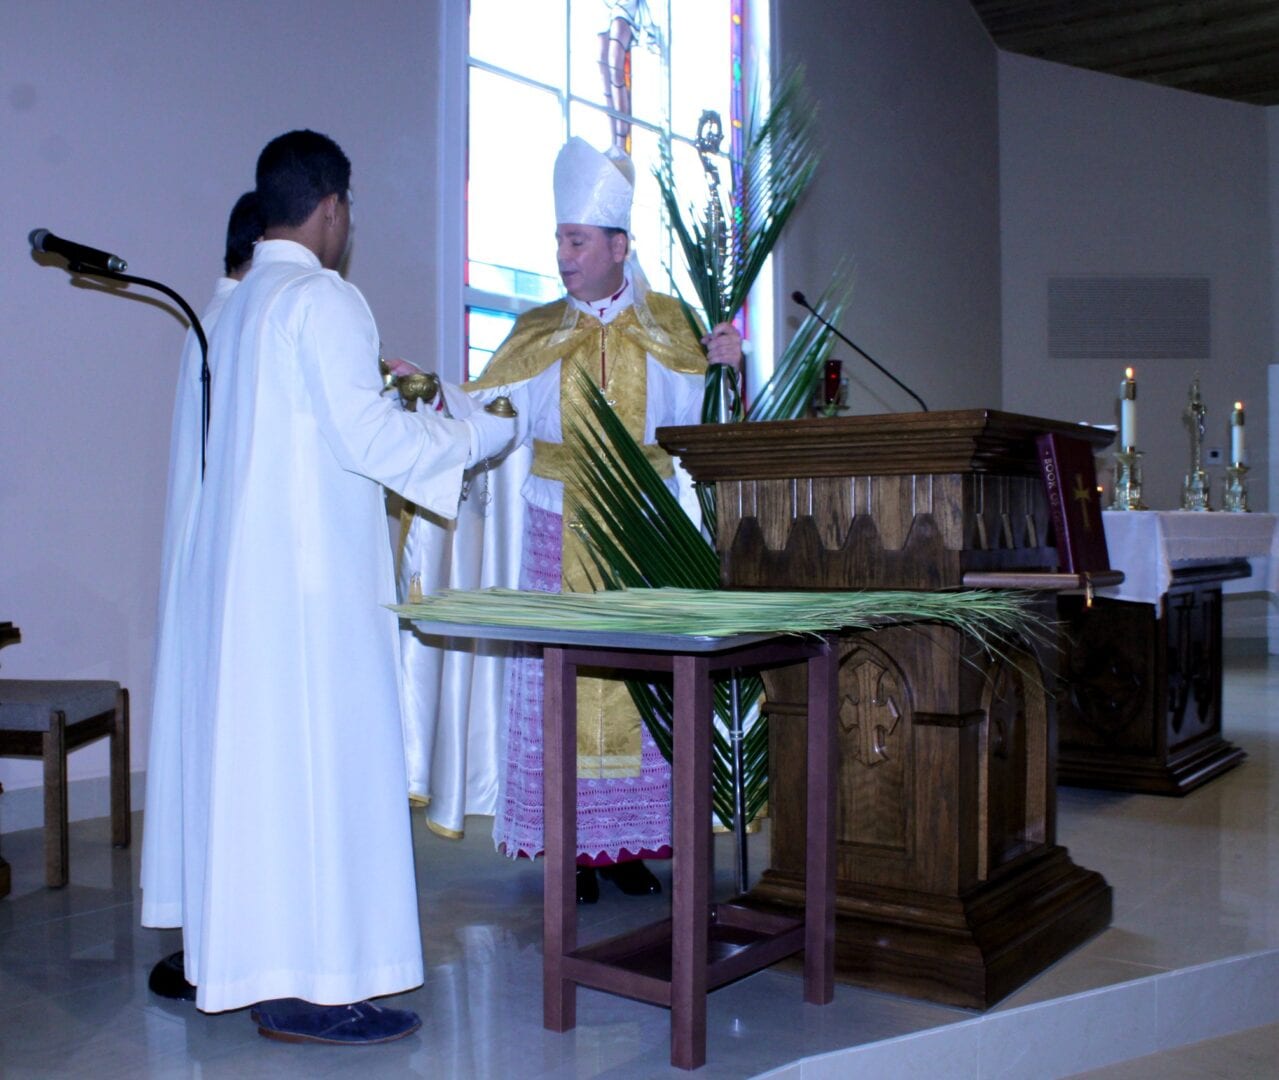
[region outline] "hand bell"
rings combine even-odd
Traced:
[[[503,395],[495,398],[484,405],[484,410],[492,415],[504,418],[514,418],[519,414],[509,398]]]

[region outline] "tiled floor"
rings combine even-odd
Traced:
[[[592,991],[579,991],[578,1028],[562,1036],[542,1030],[540,1007],[541,872],[538,864],[511,863],[493,854],[485,819],[474,819],[464,841],[448,842],[419,827],[416,844],[427,983],[396,1000],[423,1015],[422,1032],[400,1043],[358,1050],[283,1045],[260,1038],[244,1012],[212,1016],[150,996],[145,979],[153,960],[180,946],[176,935],[138,928],[137,843],[131,852],[112,852],[105,818],[73,825],[70,886],[53,892],[41,885],[41,836],[34,830],[3,835],[0,847],[13,869],[13,893],[0,903],[0,1076],[17,1077],[296,1077],[430,1075],[436,1077],[638,1077],[684,1075],[670,1069],[666,1011]],[[1059,1067],[1051,1043],[1122,1046],[1114,1061],[1158,1048],[1126,1033],[1123,1004],[1170,971],[1217,974],[1218,990],[1200,995],[1190,980],[1191,1005],[1209,1032],[1212,1018],[1274,1007],[1279,981],[1268,977],[1279,940],[1279,746],[1269,716],[1279,711],[1279,660],[1232,659],[1226,683],[1227,734],[1250,753],[1242,766],[1183,800],[1059,789],[1059,838],[1079,864],[1103,872],[1115,889],[1115,924],[984,1015],[840,986],[830,1007],[805,1006],[798,975],[769,970],[716,992],[710,999],[707,1077],[748,1077],[773,1070],[788,1076],[1046,1077],[1084,1070]],[[1172,1050],[1084,1074],[1107,1078],[1279,1076],[1279,1027],[1272,1025],[1241,1035]],[[584,937],[652,919],[665,901],[624,899],[605,884],[602,902],[583,912]],[[1161,996],[1168,1045],[1186,1040],[1189,1028],[1176,1022],[1174,990]],[[1111,1013],[1108,1035],[1072,1017],[1097,1000]],[[799,1059],[852,1047],[865,1051],[797,1065]],[[723,889],[728,890],[730,847],[720,849]],[[1232,966],[1214,962],[1247,954],[1263,954]]]
[[[1279,1075],[1279,1024],[1270,1024],[1231,1036],[1212,1039],[1077,1075],[1073,1080],[1218,1080],[1222,1078],[1261,1080]]]

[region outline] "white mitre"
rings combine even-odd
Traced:
[[[635,177],[633,164],[628,156],[614,147],[606,154],[598,151],[580,137],[574,136],[566,143],[557,156],[553,176],[554,195],[557,224],[581,224],[629,231]]]
[[[602,154],[580,137],[573,136],[557,155],[553,175],[556,221],[560,225],[576,224],[623,229],[629,234],[635,179],[634,166],[629,156],[614,146]],[[633,303],[638,320],[655,340],[668,343],[669,336],[654,319],[647,304],[649,286],[632,242],[626,261],[627,272],[632,287]],[[552,337],[552,345],[564,339],[576,324],[578,310],[572,303],[565,307],[564,322]]]

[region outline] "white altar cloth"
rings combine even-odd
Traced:
[[[1253,567],[1252,577],[1226,583],[1230,591],[1265,591],[1273,594],[1279,591],[1279,535],[1274,514],[1176,511],[1107,511],[1102,513],[1111,568],[1126,574],[1122,585],[1097,590],[1097,595],[1126,601],[1157,604],[1170,585],[1174,566],[1190,562],[1216,562],[1238,558],[1249,559]]]

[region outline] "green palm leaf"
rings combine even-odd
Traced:
[[[803,319],[775,366],[773,374],[755,396],[746,419],[753,421],[796,419],[806,416],[825,363],[833,351],[835,343],[834,333],[811,313]],[[832,283],[820,296],[815,306],[818,311],[824,312],[828,322],[838,323],[850,292],[847,271],[840,267]]]
[[[583,538],[601,587],[613,590],[626,587],[716,589],[719,585],[719,560],[716,551],[686,513],[604,398],[593,379],[580,369],[572,374],[586,399],[589,415],[578,409],[568,421],[565,436],[571,450],[573,486],[584,493],[582,501],[565,507],[572,527]],[[673,705],[669,686],[628,680],[627,687],[640,715],[661,753],[669,761],[671,756]],[[734,816],[732,749],[717,728],[712,744],[712,803],[721,822],[731,826]],[[766,724],[760,719],[753,726],[764,742],[763,766],[758,752],[748,755],[755,771],[746,773],[748,820],[767,802]],[[750,676],[739,683],[739,699],[744,709],[757,711],[764,689],[758,676]],[[727,681],[718,680],[714,695],[715,714],[725,727],[732,721]]]
[[[694,291],[710,326],[732,320],[739,312],[787,222],[813,179],[820,157],[816,141],[815,110],[804,89],[802,68],[796,68],[780,85],[767,116],[757,122],[758,109],[754,102],[746,121],[746,148],[742,161],[733,163],[739,176],[731,190],[729,211],[709,209],[701,216],[690,207],[686,212],[676,189],[669,150],[655,173],[665,211],[684,255]]]
[[[588,377],[580,376],[591,416],[574,416],[570,435],[577,488],[587,494],[570,519],[590,554],[597,584],[606,589],[641,586],[719,587],[719,559],[707,536],[717,533],[714,488],[696,485],[706,534],[697,530]],[[813,179],[819,158],[815,140],[815,111],[804,93],[801,68],[781,83],[768,115],[759,123],[758,97],[752,103],[746,129],[746,153],[735,176],[727,214],[719,205],[686,219],[674,186],[672,162],[667,145],[657,177],[665,210],[686,261],[693,287],[710,327],[733,319],[741,308],[789,218]],[[831,348],[828,330],[810,316],[801,326],[755,410],[762,419],[804,415],[816,379]],[[767,801],[767,724],[759,709],[764,687],[756,675],[738,683],[738,701],[749,717],[743,767],[748,822]],[[669,761],[672,705],[657,686],[629,682],[631,695],[657,745]],[[713,756],[713,803],[722,823],[733,822],[733,760],[729,744],[717,728]],[[726,371],[717,365],[708,372],[702,421],[716,417]],[[731,716],[728,681],[715,688],[715,714],[726,727]],[[680,296],[692,332],[699,340],[704,332],[689,304]]]

